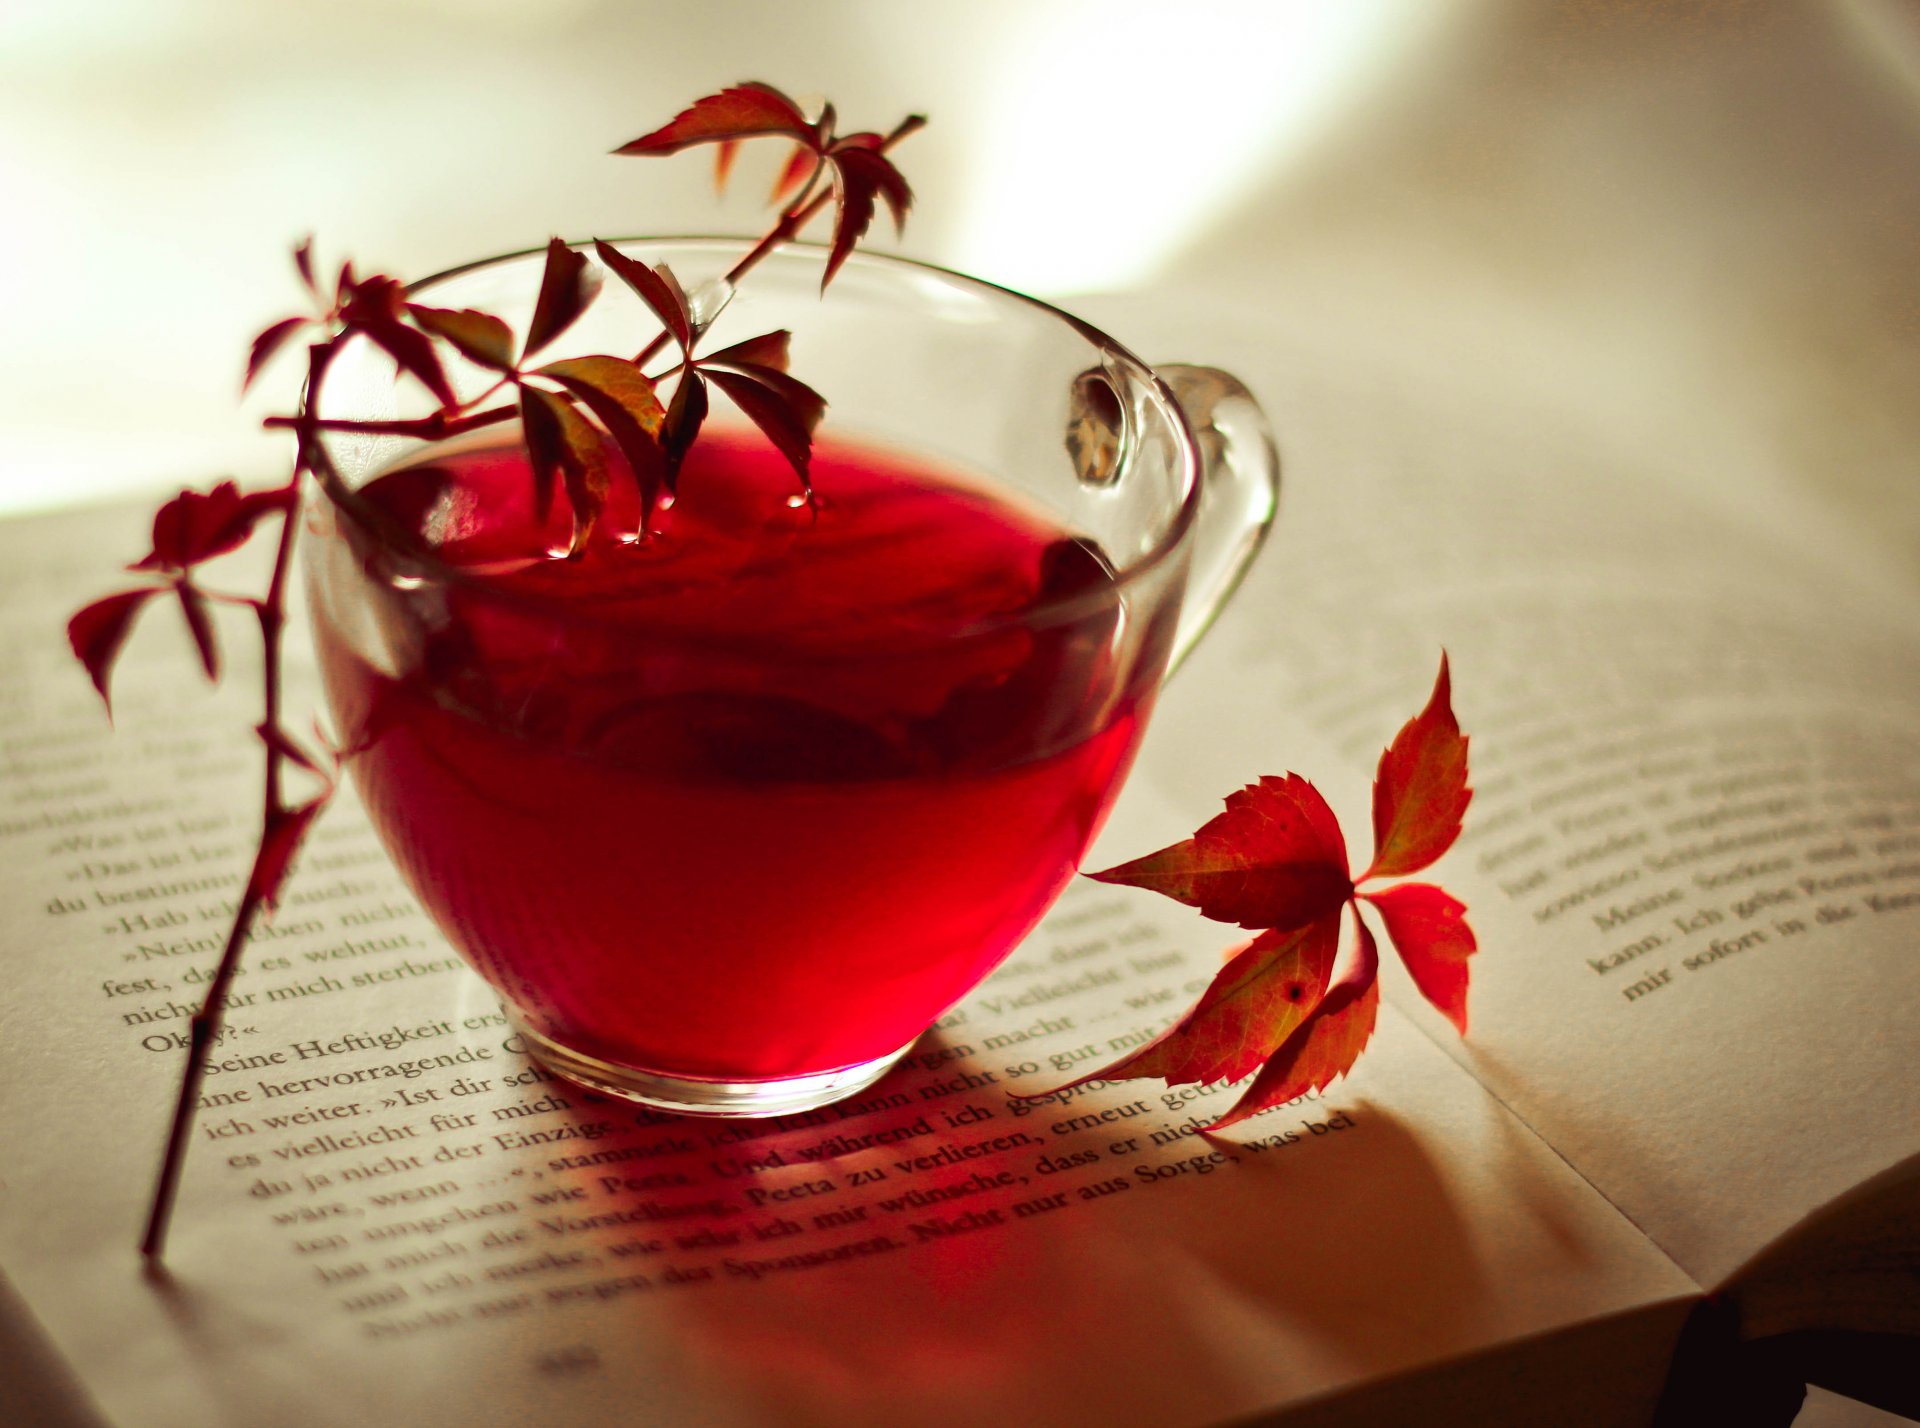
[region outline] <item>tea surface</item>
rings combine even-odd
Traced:
[[[786,503],[794,479],[755,436],[704,434],[655,533],[633,539],[634,508],[617,500],[583,556],[567,562],[545,554],[567,535],[559,520],[535,521],[524,458],[510,445],[448,453],[377,479],[367,497],[425,539],[465,580],[367,582],[367,611],[315,610],[324,673],[364,803],[419,898],[451,938],[544,1035],[602,1059],[675,1075],[743,1079],[829,1071],[896,1051],[961,996],[1029,930],[1068,879],[1106,811],[1136,743],[1159,662],[1115,659],[1125,610],[1103,562],[1085,543],[966,479],[875,449],[825,443],[816,454],[817,512]]]

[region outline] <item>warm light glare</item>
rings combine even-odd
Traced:
[[[1189,6],[1074,0],[1034,8],[1008,28],[998,67],[987,65],[987,82],[1001,100],[983,114],[971,140],[977,162],[964,210],[972,216],[953,258],[962,270],[985,272],[1015,287],[1052,293],[1123,287],[1148,277],[1164,259],[1309,141],[1359,79],[1405,47],[1443,7],[1392,0],[1242,0]],[[1033,135],[1080,135],[1067,168],[1058,143],[1035,144]]]

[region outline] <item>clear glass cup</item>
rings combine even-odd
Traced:
[[[822,249],[797,244],[767,257],[730,296],[703,351],[772,329],[792,330],[794,371],[829,399],[815,464],[818,510],[718,402],[672,507],[641,540],[631,508],[608,516],[609,540],[640,560],[706,551],[692,596],[658,571],[594,584],[595,562],[489,562],[395,534],[395,521],[457,539],[476,528],[444,473],[486,469],[511,427],[475,434],[448,451],[388,436],[331,433],[307,527],[306,566],[317,651],[348,765],[375,827],[423,906],[499,996],[530,1052],[560,1073],[597,1090],[678,1112],[777,1115],[831,1102],[869,1085],[1015,947],[1069,881],[1120,788],[1162,680],[1219,611],[1274,515],[1279,469],[1265,421],[1240,384],[1210,368],[1149,367],[1100,331],[1043,303],[926,265],[856,254],[821,296]],[[424,412],[378,348],[345,343],[315,401],[322,417],[382,421]],[[539,251],[462,268],[415,286],[419,301],[497,313],[523,331],[543,269]],[[614,281],[550,355],[635,352],[658,328],[636,298]],[[742,251],[736,241],[623,241],[623,252],[672,269],[695,294]],[[454,373],[463,397],[492,381],[475,368]]]

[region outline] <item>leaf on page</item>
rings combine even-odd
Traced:
[[[1374,859],[1363,877],[1406,875],[1429,866],[1456,841],[1471,794],[1467,784],[1467,738],[1460,731],[1450,705],[1450,667],[1444,654],[1436,684],[1426,709],[1406,724],[1381,756],[1373,789]]]
[[[1193,838],[1092,876],[1099,881],[1147,888],[1194,907],[1208,918],[1250,928],[1288,929],[1306,924],[1341,906],[1352,896],[1344,840],[1333,812],[1313,784],[1291,772],[1283,778],[1265,777],[1228,797],[1225,811],[1203,826]]]
[[[1380,760],[1373,791],[1376,855],[1357,879],[1349,874],[1345,841],[1334,814],[1313,784],[1296,774],[1263,778],[1227,798],[1225,811],[1182,842],[1092,876],[1101,881],[1150,889],[1194,907],[1209,918],[1261,932],[1230,957],[1192,1009],[1147,1045],[1073,1083],[1152,1076],[1174,1084],[1253,1079],[1240,1099],[1210,1130],[1218,1130],[1328,1085],[1350,1070],[1371,1036],[1378,1013],[1378,945],[1361,906],[1373,909],[1420,992],[1464,1034],[1470,957],[1477,949],[1464,904],[1431,883],[1370,887],[1374,879],[1427,868],[1457,840],[1469,799],[1467,745],[1451,707],[1450,670],[1445,655],[1425,709],[1403,727]],[[1341,924],[1351,907],[1356,931],[1355,949],[1337,978],[1333,975]]]

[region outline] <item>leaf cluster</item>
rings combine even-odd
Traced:
[[[1344,836],[1330,807],[1312,784],[1295,774],[1264,778],[1228,797],[1225,809],[1189,839],[1092,876],[1101,881],[1150,889],[1197,908],[1204,916],[1260,932],[1231,955],[1192,1009],[1150,1043],[1077,1082],[1159,1076],[1172,1085],[1253,1079],[1231,1109],[1208,1129],[1217,1130],[1326,1086],[1352,1067],[1372,1034],[1378,1012],[1378,944],[1361,906],[1370,908],[1422,994],[1464,1034],[1470,958],[1477,946],[1462,903],[1434,884],[1407,881],[1380,888],[1376,881],[1423,871],[1456,841],[1469,800],[1467,742],[1452,711],[1449,664],[1444,656],[1427,706],[1401,729],[1379,760],[1372,792],[1373,858],[1358,875],[1350,873]],[[1351,911],[1356,947],[1337,979],[1334,975],[1342,925]]]

